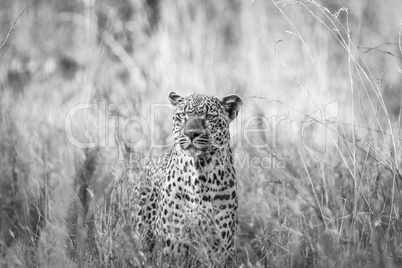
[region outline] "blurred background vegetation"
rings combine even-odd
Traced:
[[[6,41],[0,51],[0,266],[11,267],[158,266],[136,249],[136,243],[123,238],[130,235],[116,230],[130,223],[109,224],[110,204],[115,182],[127,177],[121,154],[137,161],[160,152],[153,144],[171,144],[171,108],[166,107],[168,91],[175,91],[184,96],[199,93],[221,97],[235,92],[245,100],[242,112],[232,125],[232,137],[237,159],[238,189],[240,196],[239,227],[235,264],[244,267],[396,267],[402,266],[401,197],[401,152],[402,48],[401,26],[402,2],[397,0],[245,1],[75,0],[71,1],[53,0],[1,0],[0,5],[0,42]],[[85,102],[107,105],[105,117],[118,119],[134,115],[141,116],[149,125],[130,124],[123,128],[114,122],[101,120],[98,111],[87,109],[76,114],[71,124],[73,134],[80,141],[107,141],[92,149],[85,149],[72,145],[65,132],[66,120],[72,108]],[[146,141],[140,149],[126,143],[119,152],[118,143]],[[251,164],[252,159],[269,161],[269,168]],[[265,129],[269,132],[245,134],[245,129]],[[129,171],[140,175],[140,168],[130,166]],[[285,118],[273,126],[271,118]],[[14,29],[6,39],[14,22]]]

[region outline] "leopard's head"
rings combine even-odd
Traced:
[[[224,97],[221,101],[217,98],[210,96],[196,94],[186,97],[182,97],[172,91],[169,95],[169,100],[176,108],[173,117],[173,135],[176,143],[178,143],[183,150],[188,150],[194,152],[205,152],[205,151],[228,147],[230,142],[229,127],[230,122],[237,117],[239,110],[243,103],[240,97],[236,95],[231,95]]]

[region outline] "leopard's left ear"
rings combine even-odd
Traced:
[[[221,104],[223,105],[225,109],[228,113],[230,119],[232,120],[236,118],[238,114],[238,112],[243,104],[243,102],[241,98],[239,96],[235,95],[228,95],[221,100]]]
[[[168,97],[169,99],[169,100],[173,106],[175,106],[179,103],[183,101],[183,98],[180,96],[175,92],[170,92]]]

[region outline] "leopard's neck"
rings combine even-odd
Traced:
[[[180,145],[176,144],[173,149],[174,153],[178,156],[177,160],[181,162],[175,164],[182,166],[184,162],[190,163],[197,175],[206,175],[212,171],[216,172],[220,170],[224,172],[233,167],[233,157],[231,148],[228,146],[222,148],[211,150],[207,150],[203,152],[194,153],[181,149]],[[183,168],[188,169],[184,165]]]

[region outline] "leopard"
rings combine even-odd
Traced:
[[[203,252],[210,257],[214,256],[213,261],[218,264],[223,264],[233,257],[234,243],[238,220],[238,203],[237,180],[232,149],[230,145],[230,136],[229,125],[236,118],[243,103],[242,99],[237,95],[233,94],[220,99],[212,96],[198,94],[182,97],[174,92],[170,92],[168,98],[174,108],[172,133],[174,141],[173,145],[159,156],[150,160],[145,169],[144,185],[141,190],[138,214],[142,230],[147,230],[146,243],[151,251],[155,248],[156,243],[161,243],[163,250],[163,254],[179,259],[189,255],[190,248]]]

